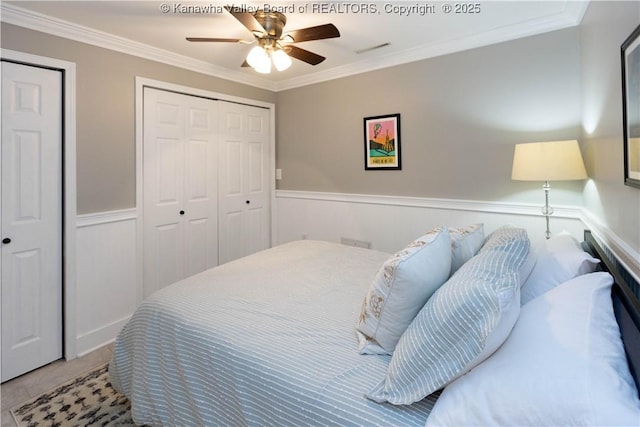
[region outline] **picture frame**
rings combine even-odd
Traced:
[[[624,153],[624,184],[640,188],[640,27],[639,25],[621,45],[623,105],[623,131]]]
[[[400,113],[368,117],[363,118],[364,132],[364,162],[365,170],[401,170],[401,138]]]

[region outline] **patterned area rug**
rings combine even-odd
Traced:
[[[11,410],[13,416],[18,426],[23,427],[29,427],[44,426],[48,427],[125,426],[135,426],[131,418],[130,411],[131,406],[127,398],[115,391],[108,380],[108,364],[89,372],[54,389],[24,403]]]

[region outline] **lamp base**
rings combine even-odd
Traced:
[[[550,185],[549,181],[545,181],[544,186],[543,184],[543,189],[545,193],[545,204],[542,208],[542,213],[545,217],[546,223],[546,239],[550,239],[551,235],[549,223],[550,216],[554,213],[553,208],[549,204],[549,199]]]

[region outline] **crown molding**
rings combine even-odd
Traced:
[[[362,61],[344,66],[286,80],[278,83],[277,90],[285,90],[344,77],[435,57],[499,43],[562,29],[573,27],[579,25],[589,5],[589,0],[568,0],[563,14],[534,19],[518,24],[495,29],[471,36],[439,43],[423,45],[397,53]]]
[[[0,21],[15,25],[143,58],[212,76],[276,92],[295,88],[412,62],[498,43],[579,25],[589,5],[589,0],[568,0],[563,13],[527,21],[519,24],[494,29],[481,34],[440,43],[424,45],[397,53],[358,62],[276,82],[256,76],[247,75],[169,51],[80,25],[4,3],[0,3]]]
[[[273,91],[277,90],[275,83],[259,77],[249,76],[231,71],[207,62],[198,60],[169,51],[80,25],[25,9],[3,2],[0,6],[0,20],[6,23],[96,46],[147,59],[208,75]]]

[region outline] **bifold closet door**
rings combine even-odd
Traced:
[[[219,246],[219,264],[268,248],[270,243],[270,187],[269,183],[270,151],[269,109],[221,101],[219,108]]]
[[[217,211],[217,125],[218,121],[217,102],[209,99],[150,88],[144,88],[143,167],[143,209],[144,297],[148,296],[155,291],[183,278],[217,265],[218,260]]]
[[[1,61],[2,80],[1,197],[1,230],[2,374],[2,382],[37,368],[62,357],[62,94],[62,73],[58,71]]]

